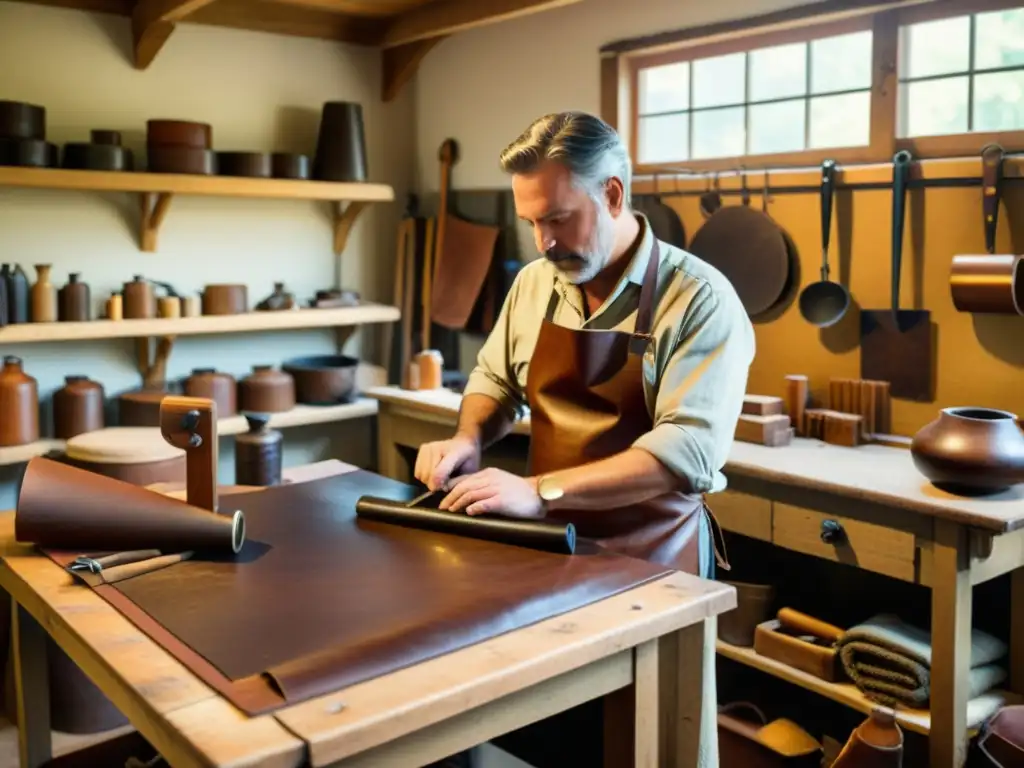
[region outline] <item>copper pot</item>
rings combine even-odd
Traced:
[[[104,390],[102,385],[81,375],[70,375],[65,377],[66,385],[53,394],[53,404],[54,435],[57,439],[68,440],[80,434],[102,429],[104,425]]]
[[[237,414],[237,384],[235,378],[229,374],[217,372],[214,368],[198,368],[193,370],[191,374],[184,382],[184,392],[186,396],[210,399],[214,401],[218,418],[226,418]]]
[[[38,384],[36,379],[24,373],[21,359],[15,356],[5,356],[0,371],[0,447],[23,445],[39,440],[39,421]]]
[[[202,315],[225,315],[240,314],[248,312],[247,286],[243,284],[211,284],[205,286],[202,295]]]
[[[1014,413],[989,408],[959,407],[943,409],[936,420],[922,428],[913,438],[911,450],[914,463],[918,470],[940,489],[963,495],[998,492],[1018,483],[1024,483],[1024,433],[1018,425]]]
[[[238,389],[239,406],[242,411],[262,413],[270,413],[288,411],[295,407],[296,401],[295,381],[291,375],[285,372],[273,369],[271,365],[258,365],[253,367],[253,372],[239,382]]]

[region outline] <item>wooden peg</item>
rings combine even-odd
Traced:
[[[216,512],[218,504],[217,494],[218,444],[216,404],[212,399],[169,395],[160,402],[160,427],[163,438],[172,445],[186,451],[186,500],[190,505]]]

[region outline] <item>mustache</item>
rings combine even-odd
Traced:
[[[586,261],[578,252],[557,248],[549,248],[544,253],[544,257],[555,264],[567,262],[581,262]]]

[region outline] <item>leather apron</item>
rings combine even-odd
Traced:
[[[531,419],[530,474],[537,476],[603,459],[625,450],[654,426],[644,395],[643,356],[650,342],[661,248],[655,239],[643,280],[634,331],[569,329],[551,321],[560,296],[554,288],[529,366],[526,391]],[[699,531],[704,519],[710,523],[716,557],[723,567],[729,568],[717,549],[722,536],[702,494],[673,492],[649,501],[616,510],[600,511],[559,510],[550,517],[573,522],[579,535],[621,554],[651,561],[692,574],[699,574],[700,552]]]

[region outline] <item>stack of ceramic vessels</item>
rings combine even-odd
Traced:
[[[90,142],[78,142],[65,144],[63,151],[62,167],[70,169],[109,171],[133,171],[134,164],[132,152],[121,145],[121,133],[115,130],[99,129],[91,131]]]
[[[212,126],[208,124],[181,120],[152,119],[147,122],[147,142],[148,168],[149,172],[185,174],[214,175],[218,172],[217,154],[212,150]]]
[[[56,145],[46,141],[46,112],[44,107],[21,102],[0,100],[0,166],[47,167],[57,167],[59,163],[59,151]]]

